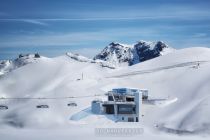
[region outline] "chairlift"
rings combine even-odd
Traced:
[[[194,65],[193,67],[192,65],[192,68],[197,69],[199,68],[198,65]]]
[[[37,105],[36,108],[49,108],[49,106],[47,105]]]
[[[192,68],[197,69],[200,67],[200,62],[197,62],[197,64],[193,65]]]
[[[77,106],[76,102],[71,101],[71,102],[68,103],[67,106],[72,106],[73,107]]]
[[[49,106],[45,104],[46,105],[42,104],[44,105],[37,105],[36,108],[49,108]]]
[[[7,104],[8,104],[6,100],[2,100],[0,104],[0,110],[8,110],[9,108]],[[0,99],[4,99],[6,98],[2,97]]]
[[[50,107],[49,106],[46,102],[45,104],[43,100],[44,99],[46,98],[38,98],[38,105],[36,105],[37,110],[38,109],[43,109],[41,108],[45,109],[44,108],[46,109]]]
[[[7,110],[8,108],[8,106],[6,105],[0,105],[0,110]]]

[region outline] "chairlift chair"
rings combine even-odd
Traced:
[[[5,101],[4,99],[6,98],[2,97],[1,99],[2,99],[0,103],[0,110],[8,110],[9,108],[7,104],[8,104],[6,99]]]
[[[46,105],[42,104],[44,105],[37,105],[36,108],[49,108],[49,106],[45,104]]]
[[[77,106],[76,102],[71,101],[71,102],[68,103],[67,106],[73,106],[73,107]]]
[[[45,103],[46,102],[42,100],[46,98],[38,98],[39,100],[38,101],[38,105],[36,105],[36,108],[41,109],[41,108],[45,108],[45,109],[49,108],[49,105]]]
[[[5,110],[9,109],[7,105],[0,105],[0,110]]]

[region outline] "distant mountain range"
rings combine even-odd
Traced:
[[[36,62],[40,57],[41,59],[41,56],[37,53],[35,54],[26,54],[24,55],[20,54],[19,57],[13,60],[0,60],[0,75],[5,74],[3,73],[7,73],[15,69],[28,64]]]
[[[102,50],[101,53],[97,54],[94,58],[94,60],[100,59],[101,60],[107,61],[111,63],[119,66],[120,65],[133,65],[156,57],[170,53],[174,51],[175,51],[175,49],[171,47],[168,46],[168,45],[161,41],[153,42],[140,41],[133,45],[129,45],[113,42],[111,43]]]
[[[77,61],[84,62],[96,63],[102,66],[102,67],[115,68],[119,66],[130,66],[150,59],[170,53],[174,51],[175,51],[175,49],[171,47],[168,46],[168,45],[161,41],[153,42],[140,41],[133,45],[129,45],[113,42],[111,43],[107,46],[98,54],[92,59],[87,58],[78,54],[68,53],[66,53],[67,56]],[[0,75],[2,75],[22,66],[35,62],[44,56],[40,56],[37,52],[36,54],[26,54],[24,55],[20,54],[19,57],[13,60],[0,60]]]

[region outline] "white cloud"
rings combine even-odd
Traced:
[[[200,38],[207,37],[207,34],[205,33],[195,33],[195,34],[191,36],[194,38]]]
[[[20,20],[20,21],[34,24],[39,25],[47,26],[48,24],[42,21],[37,20],[33,19],[24,19]]]
[[[36,35],[19,35],[2,38],[0,38],[0,47],[20,47],[47,46],[64,46],[81,45],[85,45],[90,42],[105,41],[117,41],[119,38],[124,37],[141,36],[141,34],[145,36],[149,36],[153,34],[157,34],[158,33],[151,29],[123,28],[119,28],[117,29],[113,29],[96,31],[92,32],[85,32],[65,33],[55,33]]]
[[[210,18],[210,11],[204,8],[195,7],[183,5],[183,6],[163,5],[161,5],[157,7],[153,7],[152,9],[148,8],[142,8],[138,9],[138,7],[130,8],[122,8],[122,10],[119,10],[119,8],[116,8],[104,10],[94,11],[96,10],[82,11],[84,10],[78,11],[74,11],[68,10],[54,13],[54,11],[47,13],[48,17],[52,17],[50,18],[30,18],[26,19],[12,18],[5,18],[0,19],[0,21],[20,21],[37,24],[44,25],[46,25],[46,20],[47,22],[54,21],[92,21],[90,20],[97,21],[110,20],[114,21],[119,20],[143,20],[164,19],[175,19],[194,20],[198,20],[203,19]],[[54,18],[55,16],[60,17],[62,18]],[[73,12],[73,17],[77,17],[76,18],[72,18],[72,14]],[[1,11],[0,14],[1,16]]]
[[[56,18],[42,19],[40,20],[55,21],[59,21],[86,20],[130,20],[159,19],[192,19],[194,20],[205,19],[207,16],[209,19],[210,15],[210,11],[207,9],[193,6],[185,5],[180,6],[182,5],[177,6],[173,5],[165,5],[163,4],[156,7],[134,7],[136,6],[130,7],[124,7],[118,8],[120,7],[114,7],[96,11],[95,10],[83,11],[84,10],[77,11],[73,11],[69,12],[67,9],[61,12],[60,10],[59,15],[65,15],[63,16],[67,18]],[[69,18],[67,17],[72,17],[72,12],[74,16],[79,18]],[[52,14],[55,15],[59,13],[48,13],[50,15]]]
[[[18,22],[24,22],[38,25],[46,26],[49,25],[45,22],[41,20],[35,19],[22,19],[10,18],[6,19],[8,18],[1,18],[0,21],[5,21],[9,22],[7,21],[11,22],[15,22],[13,21]]]

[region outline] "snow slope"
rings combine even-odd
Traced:
[[[210,83],[210,77],[209,73],[210,65],[210,48],[187,48],[175,52],[171,54],[153,59],[141,64],[136,65],[127,69],[122,69],[123,73],[119,72],[113,74],[113,78],[124,79],[128,79],[133,82],[136,81],[136,86],[146,87],[146,88],[150,89],[150,93],[152,96],[161,97],[161,96],[166,97],[175,97],[179,100],[171,105],[165,108],[157,111],[159,111],[152,120],[156,118],[156,123],[157,122],[161,130],[172,131],[172,130],[177,131],[178,134],[181,131],[192,133],[198,133],[206,131],[209,133],[210,125],[209,117],[210,113],[209,111],[210,105],[209,98],[210,94],[209,93],[210,87],[208,86]],[[198,62],[199,64],[198,68],[197,66]]]
[[[10,108],[7,110],[0,110],[0,127],[5,129],[18,128],[28,129],[29,128],[60,128],[64,129],[68,128],[73,129],[72,126],[79,127],[76,136],[86,131],[89,127],[96,126],[102,126],[111,127],[115,124],[111,116],[95,115],[91,113],[89,109],[91,101],[96,98],[105,99],[104,93],[112,88],[121,87],[131,87],[148,89],[150,97],[159,98],[169,98],[174,99],[162,106],[150,105],[142,104],[144,117],[142,117],[140,127],[145,128],[145,134],[134,138],[135,139],[146,137],[150,138],[159,137],[159,139],[174,138],[164,132],[183,134],[191,134],[202,135],[210,134],[210,113],[209,108],[210,98],[209,94],[210,86],[210,75],[209,71],[210,67],[210,48],[188,48],[176,51],[129,67],[125,67],[118,69],[111,69],[107,67],[102,67],[96,63],[84,62],[80,62],[66,55],[54,58],[48,58],[40,59],[39,62],[21,67],[0,78],[0,97],[4,97],[9,99],[0,99],[1,104],[6,104]],[[50,109],[37,109],[35,105],[48,104]],[[79,105],[76,107],[68,107],[67,104],[73,100]],[[26,97],[34,99],[10,99],[17,97]],[[122,128],[125,124],[119,124]]]
[[[3,75],[8,73],[16,69],[21,67],[32,63],[36,63],[43,59],[46,59],[46,57],[40,56],[35,56],[40,54],[26,54],[24,55],[20,54],[19,57],[13,60],[0,60],[0,76],[4,76]],[[105,67],[113,69],[117,68],[115,66],[115,65],[109,62],[101,60],[96,60],[90,59],[81,55],[69,52],[65,54],[67,56],[74,60],[79,61],[77,62],[82,62],[95,63],[101,66],[101,67]]]

